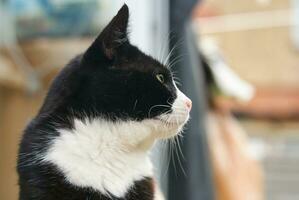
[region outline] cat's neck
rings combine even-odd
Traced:
[[[74,127],[72,130],[64,129],[59,129],[60,136],[54,139],[47,152],[44,160],[51,162],[58,167],[70,183],[77,186],[90,187],[102,193],[108,192],[118,197],[123,197],[128,190],[135,182],[145,177],[150,177],[153,175],[152,170],[152,166],[147,152],[154,142],[153,132],[147,126],[143,126],[141,122],[108,122],[104,120],[95,119],[91,121],[87,121],[74,120]]]

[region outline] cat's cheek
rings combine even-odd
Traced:
[[[172,111],[169,115],[160,116],[160,119],[166,122],[167,123],[162,123],[161,128],[160,130],[164,130],[164,134],[162,134],[162,138],[167,138],[172,137],[178,134],[182,131],[185,124],[186,124],[190,117],[190,113],[192,105],[192,103],[190,99],[183,93],[177,88],[177,97],[173,103],[172,107]]]

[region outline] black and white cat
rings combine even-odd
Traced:
[[[191,101],[176,87],[169,69],[151,57],[144,54],[136,47],[130,44],[127,35],[127,29],[129,14],[128,8],[125,4],[87,50],[83,54],[76,57],[64,68],[54,81],[50,89],[43,105],[38,114],[31,122],[26,129],[20,145],[18,165],[20,192],[20,200],[151,200],[158,199],[156,187],[154,183],[152,166],[148,153],[156,139],[172,137],[181,131],[188,118],[191,107]]]

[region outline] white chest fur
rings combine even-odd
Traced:
[[[135,148],[142,141],[147,139],[150,140],[150,129],[137,122],[114,123],[101,120],[86,121],[74,120],[74,129],[70,130],[59,130],[60,136],[54,139],[44,159],[44,160],[52,163],[58,167],[63,173],[67,181],[77,186],[86,187],[90,187],[103,193],[110,193],[118,197],[123,197],[134,182],[148,176],[152,176],[152,166],[146,150]]]

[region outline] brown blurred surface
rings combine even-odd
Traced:
[[[7,90],[2,88],[0,94],[1,98],[0,123],[1,130],[0,151],[0,176],[2,181],[0,181],[0,199],[4,199],[11,200],[17,199],[18,195],[17,179],[16,170],[16,162],[18,146],[19,141],[23,130],[26,124],[30,121],[31,117],[35,114],[41,102],[42,98],[42,94],[32,96],[28,96],[20,91]]]
[[[40,75],[41,85],[41,90],[30,95],[26,89],[25,75],[19,69],[5,50],[1,50],[1,54],[0,61],[5,65],[1,65],[0,70],[1,75],[0,76],[0,176],[2,181],[0,181],[0,200],[14,200],[18,199],[18,190],[16,168],[16,163],[18,147],[22,132],[26,125],[34,116],[38,110],[43,100],[50,82],[59,70],[73,57],[84,50],[90,42],[90,39],[54,39],[50,40],[42,39],[29,41],[21,45],[23,51],[26,57],[35,70]]]
[[[258,119],[281,120],[299,120],[299,89],[277,88],[276,89],[270,88],[258,88],[254,97],[250,102],[245,104],[228,99],[224,98],[219,98],[217,101],[217,105],[227,110],[230,110],[239,115],[253,118]]]
[[[264,198],[263,172],[260,163],[251,156],[249,152],[249,140],[245,132],[237,120],[227,113],[225,114],[215,111],[209,113],[207,127],[209,132],[208,137],[209,146],[213,170],[214,184],[215,182],[216,200],[263,200]]]
[[[202,5],[198,5],[198,9],[194,11],[196,15],[202,15],[202,11],[199,10],[203,9],[206,10],[210,10],[211,8],[215,11],[213,12],[215,15],[219,15],[234,14],[241,13],[265,11],[281,9],[285,9],[289,8],[290,4],[288,0],[244,0],[240,1],[230,0],[205,0],[204,2],[204,6]]]

